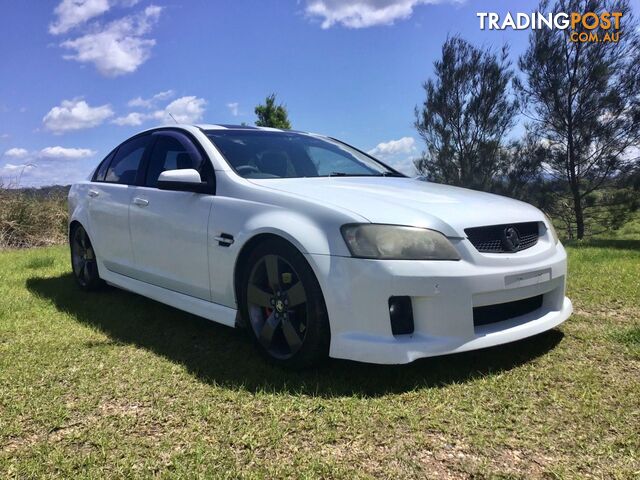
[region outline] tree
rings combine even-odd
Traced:
[[[276,105],[276,94],[274,93],[266,97],[264,105],[260,104],[255,107],[255,113],[259,119],[254,123],[258,126],[269,127],[284,129],[292,129],[291,124],[288,118],[288,113],[286,107],[282,104]]]
[[[570,206],[577,239],[584,238],[586,221],[611,218],[620,223],[620,214],[604,214],[609,206],[614,207],[624,201],[624,197],[614,191],[619,180],[623,180],[634,164],[629,152],[640,140],[640,42],[636,25],[627,0],[557,0],[551,9],[555,12],[623,12],[619,42],[577,42],[570,40],[573,30],[547,29],[533,30],[530,36],[528,50],[519,58],[519,66],[525,77],[515,85],[523,100],[529,101],[525,112],[531,120],[530,128],[542,135],[547,150],[545,164],[550,177],[565,187],[557,192],[561,200],[557,204]],[[597,33],[602,40],[607,31],[599,27],[593,30],[586,30],[578,23],[577,32]],[[539,11],[548,11],[549,5],[546,0],[540,4]]]
[[[542,207],[546,204],[545,191],[545,184],[542,167],[545,157],[545,150],[539,137],[534,132],[528,132],[520,139],[511,141],[499,151],[497,160],[498,170],[490,189],[493,192],[522,200]]]
[[[513,75],[508,58],[508,52],[506,46],[498,55],[492,51],[475,47],[459,37],[447,39],[442,48],[442,59],[434,62],[435,77],[422,84],[427,96],[421,108],[415,108],[415,127],[427,146],[423,156],[415,162],[417,170],[428,178],[440,182],[485,190],[490,190],[499,172],[506,168],[499,163],[506,158],[501,153],[504,135],[512,128],[519,104],[509,96],[509,88]]]

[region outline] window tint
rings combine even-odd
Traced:
[[[96,173],[95,173],[93,181],[100,182],[104,182],[106,174],[109,164],[115,155],[115,150],[109,154],[100,164],[97,169]]]
[[[150,137],[146,134],[145,136],[137,137],[124,143],[119,147],[115,157],[109,166],[105,178],[105,182],[117,183],[131,185],[135,184],[138,169],[148,142]]]
[[[195,146],[182,134],[175,132],[164,132],[153,135],[158,137],[151,153],[145,180],[145,185],[149,187],[156,187],[159,175],[166,170],[187,169],[195,169],[200,171],[202,162],[202,158]]]
[[[329,149],[318,146],[311,146],[307,148],[307,153],[315,166],[319,176],[325,176],[330,175],[335,172],[341,172],[354,175],[365,174],[371,174],[371,170],[364,165],[353,161],[350,158]]]
[[[338,141],[312,135],[293,132],[268,132],[257,130],[241,130],[212,130],[205,133],[223,155],[230,165],[239,175],[249,178],[279,178],[333,176],[368,176],[399,175],[370,157]]]

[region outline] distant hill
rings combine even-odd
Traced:
[[[15,189],[11,189],[33,198],[62,198],[60,197],[67,198],[71,185],[51,185],[53,186],[37,187],[28,187]]]

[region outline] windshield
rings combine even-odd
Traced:
[[[402,176],[370,157],[340,142],[326,138],[301,133],[252,130],[212,130],[204,132],[224,156],[232,168],[240,175],[246,178],[287,178],[341,176]]]

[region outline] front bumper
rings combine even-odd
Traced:
[[[473,253],[462,240],[458,248],[464,252],[462,261],[406,261],[370,260],[324,255],[307,255],[309,262],[314,268],[324,294],[331,326],[330,357],[382,364],[398,364],[411,362],[419,358],[465,351],[507,343],[546,331],[565,321],[572,313],[572,303],[565,296],[566,254],[561,245],[542,244],[528,252],[505,256]],[[473,308],[522,300],[542,294],[542,306],[534,311],[518,317],[474,327]],[[410,296],[414,314],[414,334],[393,336],[391,328],[388,301],[390,296]]]

